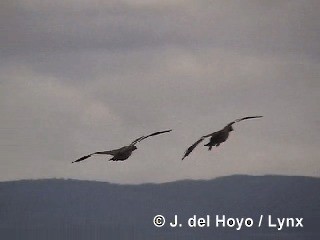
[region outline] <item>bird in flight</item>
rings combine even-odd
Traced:
[[[216,132],[206,135],[203,136],[192,145],[186,150],[182,160],[190,154],[196,147],[199,144],[206,138],[209,137],[211,137],[208,143],[203,146],[208,146],[208,150],[211,150],[213,146],[214,146],[218,147],[219,145],[227,140],[229,136],[229,132],[233,131],[233,129],[232,125],[235,123],[248,119],[259,118],[264,117],[262,116],[252,116],[248,117],[244,117],[236,120],[228,124],[222,129]]]
[[[72,162],[73,163],[82,161],[94,155],[104,154],[114,156],[108,161],[123,161],[127,159],[131,156],[132,152],[137,149],[136,144],[149,137],[165,133],[173,131],[171,130],[173,129],[169,130],[161,131],[150,134],[149,135],[140,137],[134,140],[130,145],[122,147],[118,149],[107,151],[95,152],[88,155],[82,157]]]

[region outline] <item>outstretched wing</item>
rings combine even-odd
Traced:
[[[115,153],[119,151],[119,149],[115,149],[117,150],[106,151],[96,152],[82,157],[72,162],[73,163],[82,161],[92,156],[92,155],[99,154],[105,154],[112,155],[117,154]]]
[[[150,134],[149,135],[140,137],[134,140],[130,145],[131,146],[135,145],[136,144],[149,137],[165,133],[170,132],[173,130],[171,129],[169,130],[161,131]]]
[[[184,159],[184,158],[188,156],[196,147],[198,144],[202,142],[205,138],[206,137],[202,137],[192,145],[186,150],[184,155],[182,159],[183,161]]]
[[[73,163],[82,161],[92,156],[93,155],[95,154],[93,153],[88,155],[87,155],[80,158],[72,162]]]
[[[247,116],[249,117],[245,117],[237,119],[227,125],[231,125],[238,122],[249,119],[260,118],[264,116]]]
[[[188,156],[196,147],[198,145],[202,142],[205,138],[210,137],[216,134],[218,132],[213,132],[213,133],[203,136],[197,141],[186,150],[184,155],[182,159],[183,161],[184,159],[184,158]]]

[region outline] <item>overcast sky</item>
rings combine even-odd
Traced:
[[[0,71],[0,181],[36,178],[72,178],[123,183],[164,182],[182,179],[209,179],[219,176],[235,174],[249,174],[258,175],[271,174],[320,176],[319,142],[320,118],[319,108],[320,100],[320,2],[316,0],[270,0],[266,1],[252,0],[235,1],[215,0],[211,1],[151,0],[2,0],[0,6],[0,44],[1,48]],[[203,135],[220,129],[234,119],[249,115],[264,115],[262,119],[244,121],[235,125],[228,141],[210,152],[200,144],[182,163],[181,158],[186,148]],[[96,156],[78,164],[70,164],[74,160],[90,152],[120,148],[143,134],[173,128],[171,133],[149,138],[137,145],[138,149],[126,162],[108,162],[109,156]]]

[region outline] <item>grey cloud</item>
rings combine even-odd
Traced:
[[[8,51],[48,51],[57,50],[80,51],[85,48],[96,49],[120,50],[141,49],[160,47],[175,46],[190,48],[206,47],[231,48],[235,51],[251,51],[260,54],[267,52],[273,53],[281,51],[285,53],[294,52],[317,57],[319,53],[318,41],[320,29],[317,10],[319,6],[318,1],[310,1],[306,3],[299,1],[271,1],[264,3],[249,1],[207,1],[189,2],[179,1],[175,4],[164,5],[157,1],[152,4],[143,4],[138,2],[122,1],[112,1],[104,4],[99,1],[90,3],[83,1],[78,2],[70,1],[57,1],[53,3],[49,1],[33,1],[7,3],[16,6],[11,10],[12,14],[4,19],[4,23],[10,23],[5,33],[10,37],[4,38],[3,46],[8,46]]]

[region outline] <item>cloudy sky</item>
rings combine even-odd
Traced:
[[[188,178],[195,179],[209,179],[219,176],[235,174],[250,174],[257,175],[272,174],[320,176],[319,142],[320,118],[319,110],[320,96],[320,2],[316,0],[270,0],[266,1],[252,0],[235,1],[215,0],[184,1],[180,0],[3,0],[0,4],[0,44],[1,48],[0,71],[0,181],[36,178],[71,178],[107,181],[121,183],[164,182]],[[218,130],[234,119],[249,115],[264,115],[262,119],[245,121],[237,124],[228,141],[210,152],[200,146],[182,162],[181,158],[186,148],[201,136]],[[93,151],[114,149],[130,143],[134,139],[145,134],[171,128],[175,130],[170,133],[151,138],[140,143],[137,150],[126,162],[108,162],[106,156],[97,156],[78,164],[70,164],[74,160]]]

